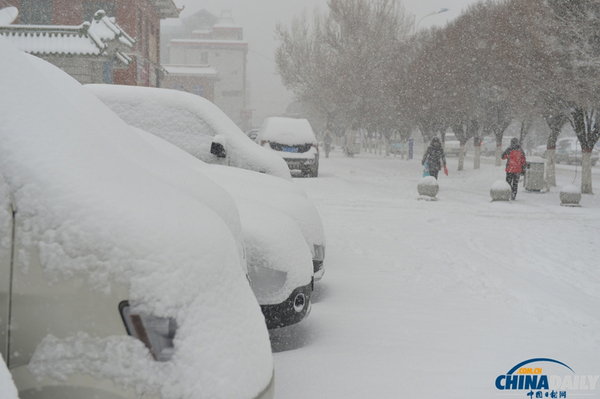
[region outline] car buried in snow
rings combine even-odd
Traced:
[[[561,141],[557,142],[555,157],[556,163],[561,163],[581,165],[582,163],[582,149],[581,145],[577,139],[564,139]],[[592,148],[590,159],[591,165],[595,166],[598,161],[600,157],[600,152]]]
[[[252,170],[290,180],[290,173],[283,161],[274,154],[258,146],[222,111],[210,101],[193,94],[169,89],[103,84],[84,85],[128,124],[156,135],[176,145],[196,157],[209,164],[219,164]]]
[[[0,79],[3,122],[0,128],[0,235],[0,353],[12,375],[21,399],[97,398],[102,399],[156,398],[169,399],[225,398],[271,399],[274,394],[273,362],[268,334],[262,314],[246,278],[239,219],[225,211],[234,200],[212,180],[171,163],[170,168],[181,179],[175,183],[163,175],[166,159],[71,77],[44,61],[21,52],[0,39]],[[226,204],[216,210],[206,204]],[[187,188],[202,185],[202,191]]]
[[[210,166],[170,143],[150,133],[134,128],[139,135],[171,160],[172,164],[180,164],[211,179],[224,188],[232,196],[239,212],[243,234],[249,281],[263,313],[268,328],[273,329],[288,326],[299,322],[309,315],[313,288],[313,268],[311,252],[306,245],[301,231],[297,223],[287,215],[247,196],[237,195],[239,190],[228,190],[228,185],[222,185],[222,181],[228,176],[212,172],[221,167],[234,174],[245,172],[253,175],[257,173],[228,167]],[[273,177],[277,182],[282,179]]]
[[[459,156],[461,147],[460,142],[457,138],[453,133],[446,133],[444,137],[444,151],[445,155],[450,156]]]
[[[291,181],[289,170],[282,159],[274,153],[251,142],[223,112],[211,103],[204,99],[197,100],[194,95],[173,90],[152,88],[126,87],[111,85],[84,85],[88,89],[126,122],[167,141],[208,164],[215,165],[212,175],[218,174],[218,183],[239,198],[246,198],[266,205],[292,218],[299,226],[313,257],[314,281],[320,280],[324,273],[324,262],[326,245],[322,222],[317,210],[301,188]],[[223,166],[214,155],[208,153],[208,143],[204,147],[190,144],[190,137],[203,136],[207,131],[207,141],[216,137],[232,137],[236,140],[228,139],[226,152],[230,154],[232,161]],[[252,173],[260,169],[255,165],[262,165],[258,158],[265,156],[265,163],[278,173]],[[165,111],[168,117],[156,117],[155,112]],[[188,115],[193,111],[193,119]],[[188,125],[182,125],[181,121],[185,121]]]

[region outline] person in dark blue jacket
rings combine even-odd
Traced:
[[[430,175],[437,179],[439,171],[442,167],[443,163],[444,173],[448,176],[448,172],[446,166],[446,160],[444,152],[439,138],[434,137],[431,142],[424,155],[422,161],[422,166],[427,162]]]

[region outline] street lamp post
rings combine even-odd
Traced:
[[[416,25],[415,29],[415,33],[418,32],[418,28],[420,23],[424,18],[434,15],[439,14],[450,10],[446,8],[441,8],[441,9],[430,13],[420,18]]]

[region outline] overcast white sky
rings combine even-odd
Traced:
[[[275,73],[273,54],[277,44],[274,33],[277,22],[282,22],[289,25],[293,18],[306,10],[310,16],[313,9],[318,6],[323,10],[327,9],[327,0],[174,0],[178,7],[186,6],[180,15],[186,17],[204,8],[219,17],[222,9],[230,9],[236,22],[244,27],[244,39],[249,42],[249,49],[247,70],[251,91],[251,106],[254,110],[253,124],[260,125],[265,117],[281,115],[293,97],[283,86],[279,77]],[[449,21],[457,17],[468,4],[475,3],[477,0],[404,0],[403,4],[408,13],[415,15],[416,22],[422,18],[418,29],[423,29],[434,25],[443,26]],[[426,15],[447,7],[447,12],[430,16]]]

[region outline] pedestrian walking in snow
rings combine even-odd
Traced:
[[[430,175],[437,179],[439,170],[443,167],[445,175],[448,175],[448,171],[446,165],[446,160],[444,152],[439,138],[434,137],[431,142],[424,155],[422,161],[422,166],[426,164]]]
[[[355,143],[357,135],[359,134],[358,129],[358,123],[354,122],[353,122],[351,126],[346,132],[346,139],[345,152],[347,156],[352,157],[354,156],[355,150]]]
[[[327,158],[329,157],[329,153],[331,149],[332,137],[329,126],[327,126],[326,129],[324,136],[324,146],[326,157]]]
[[[519,144],[519,141],[516,137],[511,140],[510,146],[506,149],[502,155],[502,159],[507,159],[506,170],[506,182],[510,185],[512,193],[511,199],[515,200],[517,193],[520,176],[524,173],[524,168],[526,164],[526,156]]]

